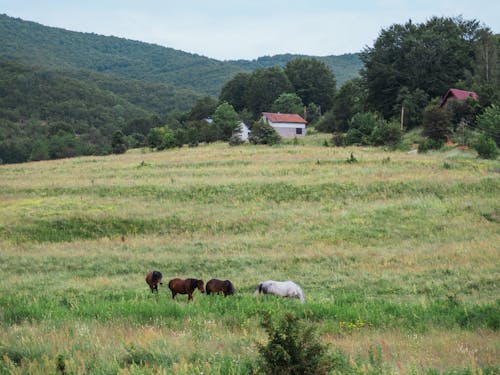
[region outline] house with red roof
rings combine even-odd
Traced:
[[[306,132],[306,127],[307,121],[303,119],[300,115],[296,114],[289,114],[275,113],[263,112],[262,115],[263,120],[276,130],[282,138],[290,138],[301,137],[305,136]]]
[[[471,99],[477,100],[479,98],[478,94],[472,91],[468,91],[452,88],[450,88],[442,98],[440,106],[441,108],[445,107],[450,100],[461,101],[465,100],[470,98]]]

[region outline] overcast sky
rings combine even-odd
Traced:
[[[500,0],[370,0],[364,1],[342,0],[123,0],[0,0],[0,13],[48,25],[76,31],[92,32],[104,35],[112,35],[161,45],[222,60],[235,59],[254,59],[261,56],[285,53],[295,53],[319,56],[358,52],[366,46],[371,46],[381,30],[395,23],[404,23],[410,18],[417,23],[424,22],[432,16],[461,16],[465,19],[476,19],[500,34]]]

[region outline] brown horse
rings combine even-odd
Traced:
[[[175,299],[176,294],[188,294],[188,301],[193,299],[192,294],[197,288],[201,293],[204,293],[204,284],[202,280],[192,278],[184,279],[175,278],[169,281],[169,288],[172,292],[172,298]]]
[[[146,277],[146,281],[150,288],[152,293],[156,290],[157,294],[158,292],[158,284],[163,286],[162,280],[162,276],[161,272],[157,271],[151,271],[149,272],[148,272]]]
[[[212,279],[206,283],[206,291],[207,295],[210,295],[210,293],[218,293],[222,292],[225,298],[228,295],[233,295],[235,291],[233,284],[228,280],[224,280]]]

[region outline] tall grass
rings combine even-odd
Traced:
[[[68,373],[252,373],[257,355],[257,344],[266,339],[260,324],[263,315],[291,313],[315,325],[324,340],[333,343],[331,350],[338,373],[370,373],[494,372],[499,369],[498,352],[500,301],[498,297],[500,248],[500,215],[498,162],[477,160],[468,154],[444,153],[412,155],[369,148],[326,148],[317,138],[300,145],[273,147],[246,146],[230,148],[220,144],[152,153],[135,151],[121,156],[80,158],[0,167],[0,373],[51,373],[63,370]],[[173,302],[165,285],[157,296],[151,294],[144,280],[147,270],[160,269],[166,282],[170,277],[229,278],[238,290],[233,297],[195,295],[192,303],[183,295]],[[265,279],[293,279],[305,289],[306,303],[266,296],[252,296],[257,283]],[[358,163],[345,163],[352,152]],[[441,347],[432,346],[438,336]]]

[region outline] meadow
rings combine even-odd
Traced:
[[[372,148],[336,148],[323,146],[324,137],[316,135],[302,141],[273,147],[248,145],[233,147],[221,143],[159,152],[132,150],[120,156],[88,157],[0,166],[0,374],[56,373],[89,374],[245,374],[257,372],[258,344],[268,340],[260,323],[264,314],[279,316],[289,311],[315,327],[322,341],[329,346],[337,373],[463,374],[500,373],[500,198],[500,161],[479,160],[473,152],[453,150],[421,154]],[[195,293],[193,303],[181,295],[173,302],[165,282],[158,295],[152,295],[144,279],[148,270],[161,270],[165,280],[176,277],[231,279],[237,294],[226,298]],[[259,280],[293,280],[303,287],[306,303],[269,296],[252,296]]]

